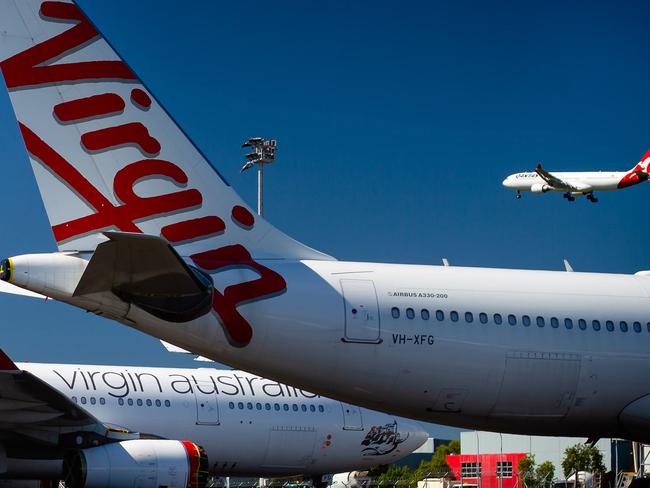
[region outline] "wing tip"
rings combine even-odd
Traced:
[[[1,348],[0,351],[0,371],[18,371],[19,368],[16,365],[6,354]]]

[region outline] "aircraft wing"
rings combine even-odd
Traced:
[[[541,164],[537,164],[535,171],[546,183],[554,188],[559,190],[574,191],[581,191],[582,189],[578,187],[555,176],[551,173],[542,168]]]
[[[139,438],[140,434],[121,428],[104,424],[80,406],[39,378],[27,371],[20,369],[0,348],[0,437],[7,448],[18,447],[30,448],[47,446],[51,448],[89,447],[95,443],[104,443]],[[84,440],[80,446],[78,442],[79,437]]]

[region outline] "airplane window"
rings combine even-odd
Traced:
[[[473,322],[473,314],[470,312],[466,312],[465,315],[465,320],[468,324],[469,323]]]
[[[545,326],[545,321],[543,317],[539,316],[536,319],[537,326],[540,327],[540,328]]]
[[[256,409],[258,410],[262,410],[262,406],[261,403],[257,402],[259,403],[256,403]]]
[[[593,320],[592,323],[593,330],[598,331],[601,329],[601,325],[599,321],[597,320]]]
[[[275,403],[274,406],[274,410],[279,411],[280,409],[280,405],[277,403]]]
[[[252,410],[253,409],[253,405],[252,402],[247,402],[247,404],[246,405],[248,410]]]
[[[238,409],[243,410],[244,408],[244,403],[242,402],[238,402]]]
[[[606,322],[606,327],[608,331],[612,332],[614,329],[614,325],[613,321],[609,320],[607,321]]]
[[[297,404],[293,404],[292,407],[293,411],[297,412],[298,410],[298,406]]]
[[[90,397],[90,402],[93,406],[94,405],[96,404],[96,400],[95,397]]]
[[[289,405],[287,404],[283,404],[283,410],[285,411],[289,411]]]
[[[439,321],[443,321],[444,319],[444,312],[441,310],[437,310],[436,313],[436,319]],[[649,327],[650,327],[650,324],[649,322]]]
[[[99,402],[101,405],[105,405],[106,401],[102,396],[99,400]]]
[[[127,402],[129,406],[133,406],[134,402],[133,403],[133,399],[129,398],[127,401]]]
[[[85,405],[87,402],[87,401],[85,397],[81,397],[81,403]]]
[[[314,405],[310,405],[310,407],[309,407],[311,412],[315,412],[316,410],[315,406]]]
[[[488,317],[486,313],[480,313],[479,315],[479,319],[482,324],[486,324],[488,321]]]
[[[523,315],[522,317],[522,321],[523,325],[527,327],[530,326],[531,322],[531,320],[529,316],[527,315]]]
[[[429,320],[430,316],[429,311],[426,309],[422,309],[421,312],[421,318],[424,320]]]
[[[229,402],[229,409],[234,409],[235,407],[235,406],[234,402],[230,401],[232,402]]]
[[[121,406],[125,405],[124,404],[124,400],[123,398],[119,398],[118,400],[118,404]]]
[[[550,321],[552,327],[554,328],[558,328],[559,326],[559,321],[556,317],[552,317]]]
[[[621,321],[620,324],[620,330],[623,332],[627,332],[628,330],[628,326],[627,322],[623,321]]]
[[[450,314],[450,318],[453,322],[457,322],[459,318],[458,312],[454,311],[451,311]]]
[[[514,326],[517,324],[517,320],[515,316],[511,314],[509,315],[508,316],[508,321],[510,325]]]
[[[502,317],[500,314],[496,313],[495,315],[494,313],[493,319],[495,323],[495,324],[500,325],[502,322]]]
[[[587,325],[585,320],[583,319],[579,319],[578,321],[578,325],[581,330],[586,330]]]
[[[324,411],[324,407],[321,405],[319,405],[318,408],[319,412],[323,413]]]
[[[136,403],[137,403],[138,406],[143,406],[143,402],[142,399],[137,399]]]
[[[161,407],[162,404],[160,400],[158,399],[156,399],[155,402],[156,407]]]
[[[152,405],[152,403],[151,399],[147,399],[146,401],[146,405],[149,407],[153,406]]]
[[[78,403],[78,400],[76,396],[72,396],[74,397],[71,397],[71,399],[74,403]]]
[[[265,410],[270,411],[271,409],[271,404],[269,403],[265,403]]]
[[[572,329],[573,327],[573,323],[572,319],[569,318],[565,318],[564,322],[567,329]]]
[[[634,331],[638,333],[640,333],[642,329],[641,326],[642,325],[638,322],[634,322],[633,325]]]
[[[171,406],[171,402],[169,400],[165,400],[165,402],[164,403],[166,407],[170,407]]]
[[[393,318],[398,319],[400,315],[400,311],[399,308],[395,307],[394,306],[391,310],[391,314]]]
[[[301,409],[303,412],[307,412],[307,406],[303,404],[301,405]]]
[[[407,308],[406,311],[406,315],[408,319],[414,319],[415,315],[415,313],[413,309],[411,308]]]

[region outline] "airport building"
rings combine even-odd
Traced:
[[[461,455],[449,456],[447,462],[452,468],[457,480],[462,478],[469,484],[475,484],[483,488],[509,488],[516,485],[518,477],[517,462],[527,454],[533,455],[537,465],[549,460],[553,463],[555,470],[554,479],[564,479],[562,463],[566,449],[576,444],[586,442],[585,438],[562,437],[528,436],[478,431],[461,432]],[[595,445],[601,452],[606,470],[616,472],[633,470],[631,442],[617,439],[600,439]],[[502,473],[503,483],[499,486],[497,473]],[[506,480],[511,481],[515,484],[506,484]],[[510,480],[507,475],[511,475]]]

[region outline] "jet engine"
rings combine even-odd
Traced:
[[[112,488],[142,486],[158,487],[163,486],[183,488],[203,488],[207,485],[208,467],[207,456],[201,447],[188,441],[139,439],[124,441],[76,451],[70,454],[64,461],[64,478],[68,488]]]
[[[531,192],[534,193],[545,193],[551,190],[552,189],[549,185],[541,183],[536,183],[531,186]]]

